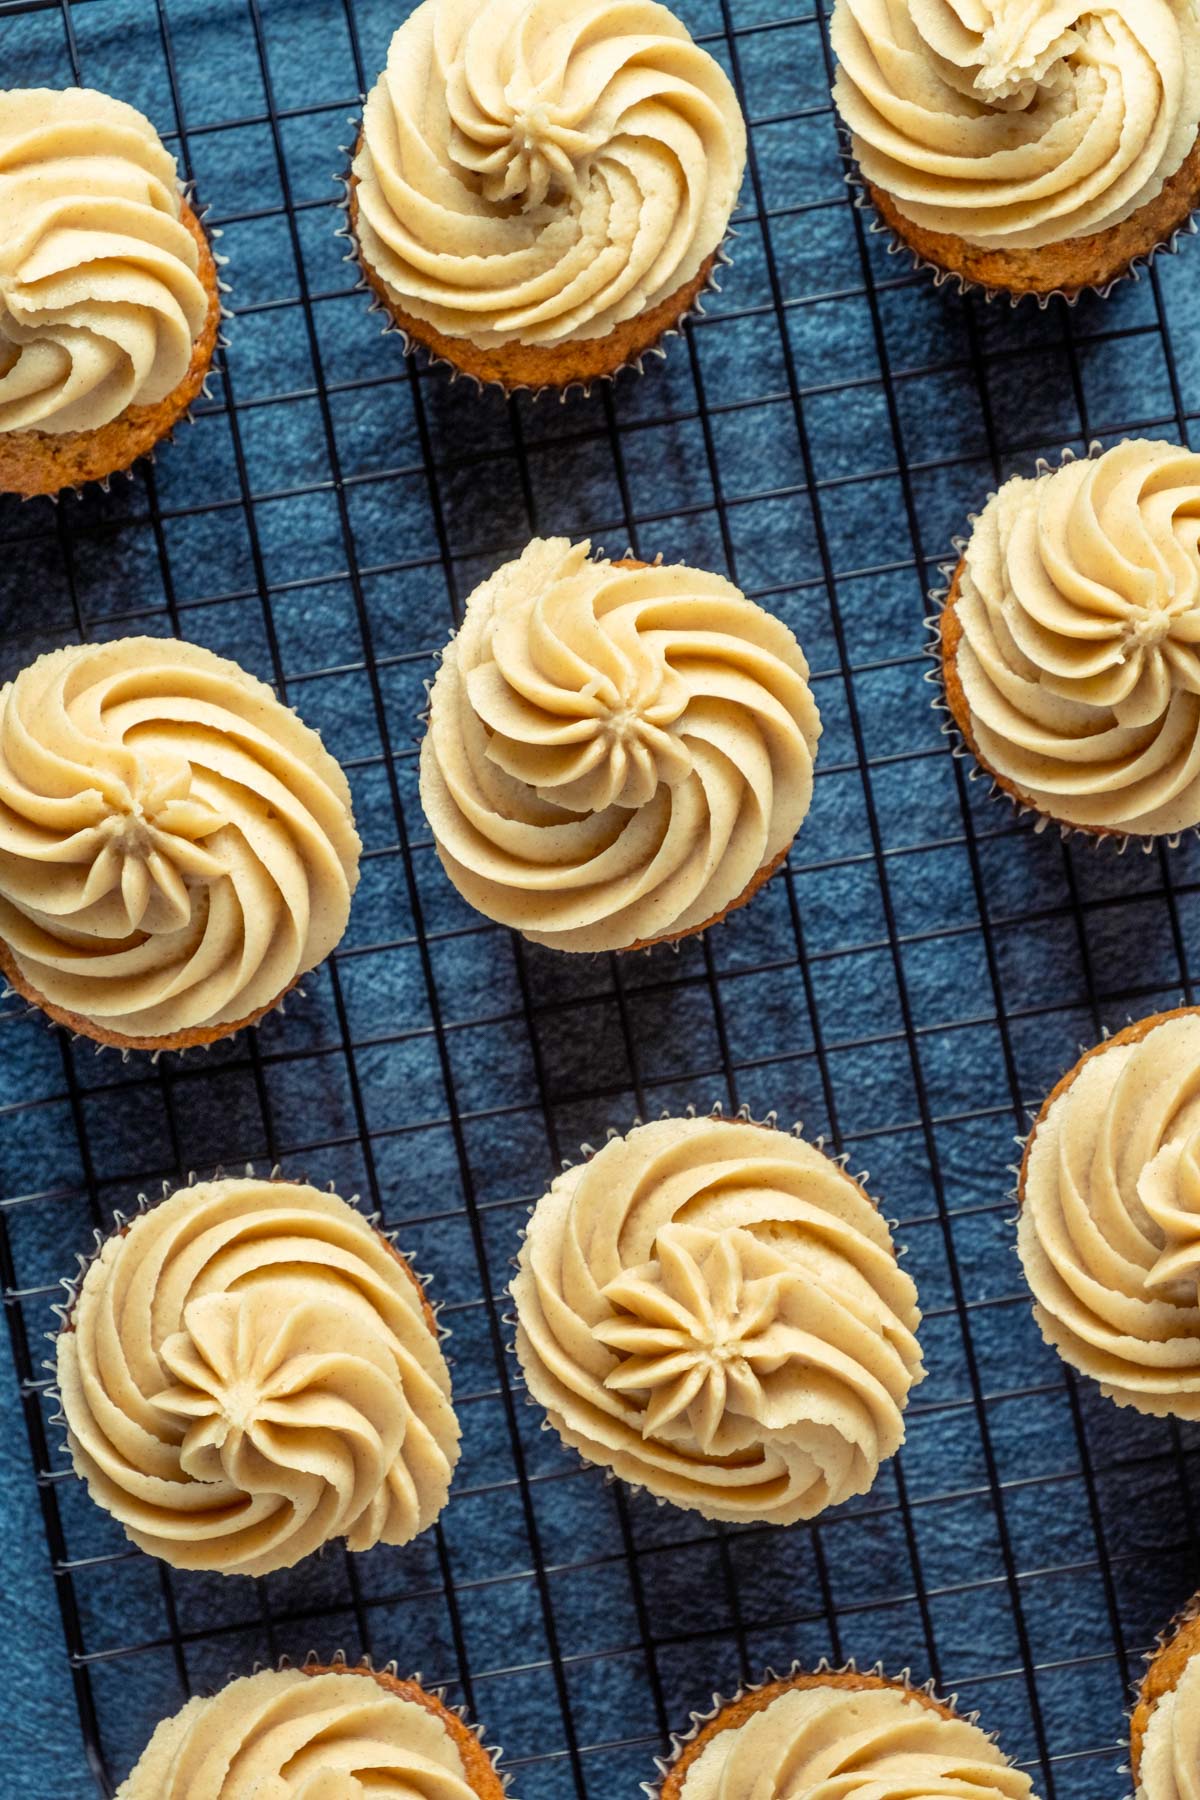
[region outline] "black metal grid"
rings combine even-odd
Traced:
[[[1006,1232],[1011,1138],[1081,1040],[1194,992],[1189,946],[1200,897],[1196,846],[1122,861],[1020,830],[1006,807],[987,807],[938,731],[921,686],[924,590],[969,505],[1038,452],[1141,432],[1187,439],[1200,395],[1186,257],[1108,303],[1016,315],[941,295],[888,259],[842,185],[827,89],[831,66],[825,13],[746,0],[700,0],[679,9],[732,73],[753,129],[736,264],[726,295],[646,377],[562,406],[466,396],[381,343],[330,248],[335,206],[321,186],[401,7],[359,0],[2,0],[0,53],[19,50],[21,84],[92,82],[148,107],[226,236],[235,320],[195,431],[112,497],[0,511],[6,674],[64,638],[169,629],[240,655],[323,729],[350,771],[368,850],[352,934],[290,1014],[201,1058],[99,1059],[5,1006],[0,1141],[0,1272],[86,1750],[100,1791],[110,1795],[162,1711],[254,1659],[345,1642],[449,1683],[507,1748],[520,1794],[629,1794],[686,1710],[792,1656],[880,1657],[958,1687],[1052,1796],[1119,1794],[1124,1682],[1156,1626],[1200,1579],[1196,1433],[1119,1415],[1038,1346]],[[559,1158],[612,1119],[714,1097],[798,1116],[871,1163],[912,1248],[933,1378],[910,1407],[910,1442],[870,1495],[809,1528],[724,1530],[604,1484],[539,1434],[505,1345],[504,1286],[523,1211]],[[409,1550],[325,1557],[262,1583],[177,1577],[108,1534],[55,1448],[38,1340],[70,1254],[140,1187],[246,1157],[282,1162],[370,1196],[448,1293],[467,1454],[443,1522]],[[826,726],[814,811],[782,876],[721,934],[648,959],[554,959],[480,922],[446,894],[415,797],[413,722],[421,677],[475,580],[539,529],[710,562],[792,621],[810,652]]]

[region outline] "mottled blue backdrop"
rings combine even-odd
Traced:
[[[9,1316],[42,1357],[53,1285],[110,1210],[163,1178],[254,1157],[377,1199],[447,1304],[465,1454],[441,1531],[401,1551],[326,1555],[265,1583],[171,1576],[132,1551],[64,1470],[53,1427],[43,1474],[104,1758],[119,1780],[163,1712],[260,1657],[364,1647],[452,1685],[510,1751],[523,1800],[632,1797],[670,1723],[770,1662],[855,1655],[953,1686],[1060,1800],[1119,1800],[1127,1670],[1200,1576],[1195,1519],[1200,1436],[1119,1412],[1065,1376],[1034,1331],[1012,1248],[1008,1168],[1025,1111],[1102,1027],[1193,996],[1200,849],[1120,856],[1032,834],[951,757],[922,679],[925,595],[953,536],[1000,476],[1097,435],[1187,437],[1200,410],[1200,247],[1075,313],[965,303],[889,257],[848,202],[828,98],[827,44],[810,0],[687,0],[680,10],[739,81],[754,140],[732,271],[703,324],[609,394],[508,404],[410,369],[352,289],[332,186],[359,86],[380,67],[399,0],[34,0],[27,11],[0,5],[0,69],[8,84],[93,83],[142,105],[176,147],[222,229],[232,288],[228,355],[193,426],[129,483],[54,507],[0,502],[0,662],[5,675],[62,641],[177,629],[275,680],[349,767],[368,856],[346,944],[282,1017],[206,1055],[121,1061],[66,1042],[8,1001],[0,1021],[0,1191],[11,1250]],[[525,1206],[576,1143],[645,1110],[715,1099],[774,1109],[847,1147],[897,1219],[922,1295],[930,1376],[910,1410],[909,1443],[870,1495],[805,1529],[726,1531],[626,1494],[571,1460],[523,1404],[499,1315]],[[708,941],[627,961],[555,958],[477,921],[441,877],[416,800],[415,722],[431,660],[473,584],[537,531],[723,568],[794,626],[808,652],[825,723],[814,806],[783,876]],[[70,1800],[90,1791],[27,1443],[5,1360],[0,1448],[6,1653],[4,1792]]]

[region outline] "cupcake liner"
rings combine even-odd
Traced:
[[[1085,284],[1075,289],[1057,289],[1044,293],[1020,292],[979,283],[959,271],[949,270],[927,258],[897,233],[890,223],[880,215],[853,151],[850,131],[838,120],[839,153],[846,166],[845,182],[854,195],[853,206],[868,217],[868,233],[887,238],[886,255],[908,257],[912,271],[932,274],[935,288],[954,286],[960,295],[979,294],[987,304],[1005,300],[1014,310],[1027,300],[1033,300],[1043,313],[1056,298],[1074,309],[1082,296],[1089,293],[1104,301],[1123,281],[1139,282],[1161,256],[1176,255],[1184,239],[1200,234],[1200,209],[1192,210],[1186,221],[1103,284]]]
[[[218,251],[217,243],[223,235],[220,228],[208,226],[207,220],[212,210],[211,202],[203,207],[197,206],[195,181],[188,181],[180,184],[181,195],[191,208],[206,237],[216,270],[219,321],[212,356],[201,382],[198,397],[207,401],[213,398],[209,385],[215,369],[217,353],[228,349],[229,341],[222,326],[233,321],[235,315],[225,303],[224,297],[232,292],[231,284],[222,277],[222,271],[229,267],[230,259]],[[155,464],[159,447],[174,441],[176,435],[184,425],[195,426],[195,398],[168,430],[147,449],[139,453],[128,466],[110,471],[105,475],[79,485],[68,484],[52,493],[35,495],[9,494],[4,497],[18,499],[22,505],[44,501],[56,507],[67,494],[81,500],[89,488],[97,488],[106,495],[111,492],[113,482],[122,479],[132,481],[138,468],[145,463]]]
[[[660,1777],[657,1781],[645,1781],[639,1784],[647,1800],[659,1800],[663,1784],[684,1753],[704,1729],[718,1718],[721,1713],[768,1686],[800,1676],[868,1676],[908,1694],[921,1694],[966,1723],[979,1727],[978,1712],[959,1712],[957,1693],[941,1694],[933,1677],[921,1684],[913,1681],[911,1669],[905,1668],[895,1676],[888,1676],[881,1661],[864,1670],[853,1657],[839,1666],[823,1656],[812,1668],[796,1660],[783,1672],[768,1666],[760,1680],[742,1683],[731,1695],[712,1694],[712,1706],[706,1711],[689,1712],[690,1725],[685,1731],[669,1733],[669,1754],[653,1758]],[[997,1733],[986,1733],[989,1743],[998,1744]]]
[[[182,1058],[207,1054],[219,1044],[225,1044],[243,1031],[257,1030],[267,1017],[286,1014],[287,1004],[293,997],[303,1000],[307,998],[307,991],[298,982],[285,991],[272,1006],[266,1008],[250,1022],[225,1036],[201,1043],[186,1045],[165,1044],[155,1050],[145,1050],[122,1044],[102,1042],[81,1032],[72,1030],[53,1017],[41,1006],[7,983],[0,971],[0,1003],[13,998],[21,1003],[10,1016],[31,1019],[48,1030],[65,1032],[71,1045],[87,1044],[96,1056],[116,1054],[125,1065],[135,1056],[146,1055],[153,1066],[166,1054]]]
[[[344,217],[335,235],[350,246],[343,260],[359,271],[354,292],[368,295],[368,313],[381,316],[381,335],[400,337],[404,357],[416,359],[417,351],[429,366],[447,370],[451,384],[460,380],[471,383],[479,395],[487,388],[495,388],[506,396],[527,392],[534,400],[547,393],[556,394],[563,403],[574,390],[588,396],[600,383],[613,383],[620,374],[630,370],[641,377],[645,358],[653,355],[665,360],[667,339],[682,336],[685,321],[705,314],[704,295],[722,292],[719,270],[733,266],[730,244],[739,234],[729,225],[715,251],[715,261],[697,297],[656,340],[633,357],[589,381],[574,380],[563,385],[548,382],[536,387],[523,383],[508,384],[498,378],[485,379],[463,369],[418,340],[396,322],[371,285],[363,253],[351,219],[350,204],[352,165],[363,123],[361,114],[347,118],[352,130],[350,144],[338,146],[346,160],[345,170],[334,173],[330,179],[343,190],[338,209]]]
[[[605,1127],[605,1144],[646,1124],[681,1118],[694,1119],[735,1120],[769,1130],[780,1130],[812,1145],[849,1176],[850,1151],[831,1154],[824,1134],[806,1139],[801,1121],[781,1128],[777,1111],[771,1110],[761,1120],[754,1117],[748,1102],[729,1112],[719,1099],[707,1108],[690,1103],[682,1109],[664,1107],[649,1120],[636,1113],[629,1125],[623,1128],[610,1124]],[[594,1463],[560,1437],[561,1448],[585,1470],[602,1472],[604,1486],[618,1485],[633,1495],[647,1495],[659,1509],[676,1504],[639,1483],[619,1474],[608,1465]],[[501,1323],[514,1333],[513,1337],[505,1340],[504,1349],[517,1365],[525,1405],[542,1413],[540,1431],[557,1433],[543,1406],[529,1393],[514,1339],[519,1320],[515,1307],[501,1313]],[[591,1162],[600,1149],[585,1141],[579,1148],[582,1162]],[[867,1193],[868,1170],[848,1177]],[[561,1159],[560,1174],[578,1165],[573,1158]],[[879,1211],[892,1234],[900,1224]],[[519,1254],[508,1259],[508,1267],[514,1271],[519,1269]],[[898,1261],[908,1254],[906,1247],[896,1244],[895,1248]],[[528,1230],[524,1225],[518,1231],[518,1242],[524,1244]],[[538,1201],[526,1207],[526,1216],[531,1219]],[[868,1196],[879,1210],[878,1201],[868,1191]]]
[[[1106,847],[1123,856],[1133,845],[1149,856],[1160,844],[1175,850],[1185,838],[1200,836],[1200,825],[1178,832],[1153,836],[1091,830],[1045,814],[1029,801],[1022,800],[981,763],[965,737],[946,696],[940,622],[950,598],[954,578],[971,538],[971,532],[951,539],[952,560],[938,564],[939,584],[926,592],[933,609],[922,621],[928,634],[923,647],[931,662],[922,679],[935,690],[930,709],[941,716],[940,735],[948,740],[953,758],[970,764],[966,776],[971,782],[984,781],[988,784],[988,799],[1002,801],[1012,808],[1019,820],[1031,819],[1035,836],[1055,827],[1063,840],[1083,840],[1094,852]],[[1065,446],[1056,464],[1046,457],[1036,458],[1035,475],[1044,476],[1080,459],[1077,451]],[[1098,439],[1090,441],[1087,453],[1088,461],[1103,456],[1105,447]],[[981,514],[968,513],[968,525],[973,528]],[[995,497],[996,489],[990,490],[985,504]]]

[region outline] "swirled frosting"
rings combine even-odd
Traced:
[[[664,6],[645,0],[424,0],[395,34],[384,73],[366,103],[361,143],[355,161],[361,250],[397,305],[449,336],[468,338],[483,348],[514,342],[542,345],[600,336],[687,286],[719,245],[736,201],[745,161],[745,129],[732,86],[723,71]]]
[[[976,1724],[934,1710],[898,1687],[855,1688],[820,1685],[786,1690],[740,1724],[715,1733],[685,1772],[680,1800],[832,1800],[950,1800],[1031,1800],[1033,1786]]]
[[[368,1676],[351,1672],[306,1673],[292,1668],[235,1679],[213,1697],[192,1698],[179,1713],[160,1723],[134,1770],[118,1791],[118,1800],[390,1800],[476,1800],[459,1749],[440,1718],[417,1701],[384,1689]]]
[[[202,647],[167,639],[137,638],[64,648],[41,657],[0,691],[0,931],[21,976],[47,1002],[122,1038],[153,1040],[237,1023],[262,1011],[329,953],[344,932],[360,854],[345,776],[315,734],[262,683]]]
[[[807,684],[808,666],[791,632],[720,577],[682,566],[630,567],[588,559],[589,545],[538,539],[471,595],[461,631],[448,648],[434,686],[421,763],[421,796],[443,864],[457,890],[479,911],[541,943],[575,952],[608,950],[696,929],[722,913],[787,849],[810,804],[819,718]]]
[[[1042,1334],[1074,1367],[1098,1380],[1112,1399],[1148,1413],[1200,1419],[1200,1023],[1190,1012],[1158,1022],[1138,1041],[1120,1038],[1083,1062],[1038,1123],[1025,1171],[1018,1243]]]
[[[94,1500],[119,1521],[135,1544],[178,1567],[257,1575],[290,1566],[331,1539],[344,1537],[352,1550],[407,1542],[431,1523],[445,1504],[459,1438],[446,1365],[415,1279],[366,1220],[340,1197],[304,1185],[248,1179],[219,1180],[180,1190],[109,1239],[86,1273],[68,1328],[57,1339],[57,1367],[72,1457]]]
[[[902,1416],[911,1386],[922,1379],[915,1287],[898,1266],[886,1223],[865,1193],[835,1163],[797,1137],[734,1120],[672,1119],[638,1128],[558,1178],[533,1212],[512,1290],[518,1311],[517,1349],[530,1393],[570,1447],[659,1496],[717,1519],[790,1523],[865,1491],[904,1438]]]
[[[1200,1656],[1192,1656],[1175,1688],[1158,1699],[1150,1716],[1142,1746],[1138,1777],[1137,1800],[1194,1800],[1200,1768]]]
[[[861,169],[919,227],[992,250],[1036,249],[1108,230],[1156,199],[1194,147],[1200,115],[1200,24],[1192,0],[1035,0],[837,0],[831,34],[839,65],[834,94]]]
[[[148,120],[131,106],[91,89],[0,91],[0,433],[34,429],[55,434],[96,429],[116,419],[131,404],[154,405],[182,383],[208,314],[209,297],[200,273],[198,244],[183,222],[175,163]]]
[[[983,762],[1045,815],[1088,829],[1143,836],[1174,833],[1200,824],[1200,456],[1164,443],[1129,441],[1094,460],[1072,462],[1032,480],[1014,478],[991,499],[977,522],[960,570],[956,607],[962,630],[956,667],[969,711],[970,736]]]

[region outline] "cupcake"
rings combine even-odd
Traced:
[[[181,189],[174,161],[148,120],[131,106],[92,89],[0,91],[0,491],[24,496],[49,495],[124,471],[173,431],[200,392],[214,356],[221,310],[215,261],[198,218]]]
[[[418,1681],[397,1679],[394,1664],[381,1671],[366,1665],[351,1669],[340,1658],[327,1667],[311,1660],[302,1669],[284,1667],[233,1680],[214,1696],[192,1698],[179,1713],[161,1722],[131,1774],[118,1790],[117,1800],[249,1800],[364,1800],[392,1795],[435,1800],[501,1800],[507,1785],[475,1729]]]
[[[686,567],[589,558],[590,545],[558,538],[535,541],[473,593],[433,685],[420,769],[420,793],[443,867],[458,892],[479,912],[542,945],[580,953],[639,948],[701,932],[750,899],[783,861],[810,804],[820,719],[808,685],[808,665],[791,631],[720,576]]]
[[[246,1176],[184,1187],[120,1227],[87,1268],[57,1337],[57,1378],[71,1457],[93,1500],[120,1523],[133,1544],[177,1568],[256,1576],[284,1569],[339,1537],[354,1551],[406,1543],[432,1524],[446,1503],[460,1434],[435,1317],[416,1276],[387,1240],[346,1200],[308,1185]]]
[[[673,1759],[659,1765],[663,1776],[655,1800],[711,1800],[753,1795],[756,1800],[795,1800],[808,1795],[921,1796],[921,1800],[1033,1800],[1030,1778],[1014,1766],[974,1720],[962,1718],[928,1688],[913,1688],[905,1677],[890,1681],[878,1673],[862,1674],[852,1666],[842,1671],[793,1672],[742,1692],[735,1700],[721,1704],[705,1719],[696,1714],[693,1730],[676,1743]]]
[[[1093,460],[1066,462],[1031,479],[1015,477],[986,503],[957,566],[939,625],[938,649],[946,704],[958,731],[980,765],[1012,799],[1049,821],[1096,836],[1166,838],[1200,825],[1200,456],[1166,443],[1130,440]]]
[[[510,389],[585,385],[635,362],[691,311],[712,277],[741,184],[746,154],[746,129],[730,79],[666,7],[649,0],[598,7],[593,0],[424,0],[394,34],[385,71],[367,100],[349,182],[349,222],[366,282],[405,339],[474,378]]]
[[[1087,1052],[1047,1097],[1028,1141],[1019,1176],[1018,1247],[1042,1336],[1074,1369],[1098,1381],[1107,1396],[1144,1414],[1200,1420],[1200,1008],[1185,1008],[1141,1020]]]
[[[1195,1598],[1176,1621],[1172,1630],[1151,1659],[1131,1720],[1131,1767],[1139,1800],[1186,1800],[1193,1793],[1200,1764],[1200,1596]]]
[[[836,0],[830,35],[839,65],[833,95],[872,205],[899,241],[940,274],[1018,297],[1105,288],[1188,226],[1200,198],[1200,23],[1193,0],[1141,0],[1120,6],[1088,0],[1029,5],[1025,0],[986,0],[986,4],[891,4],[886,0]]]
[[[71,1030],[120,1049],[181,1049],[219,1039],[260,1018],[333,949],[345,931],[360,851],[346,778],[319,738],[262,683],[202,646],[147,637],[71,646],[44,655],[0,690],[0,970],[14,990]]]
[[[923,1378],[916,1288],[898,1263],[888,1226],[867,1193],[817,1147],[768,1126],[717,1116],[667,1119],[638,1127],[559,1176],[532,1212],[511,1291],[517,1307],[516,1349],[532,1402],[543,1409],[566,1445],[661,1499],[720,1521],[787,1525],[866,1492],[904,1439],[903,1416],[911,1388]]]

